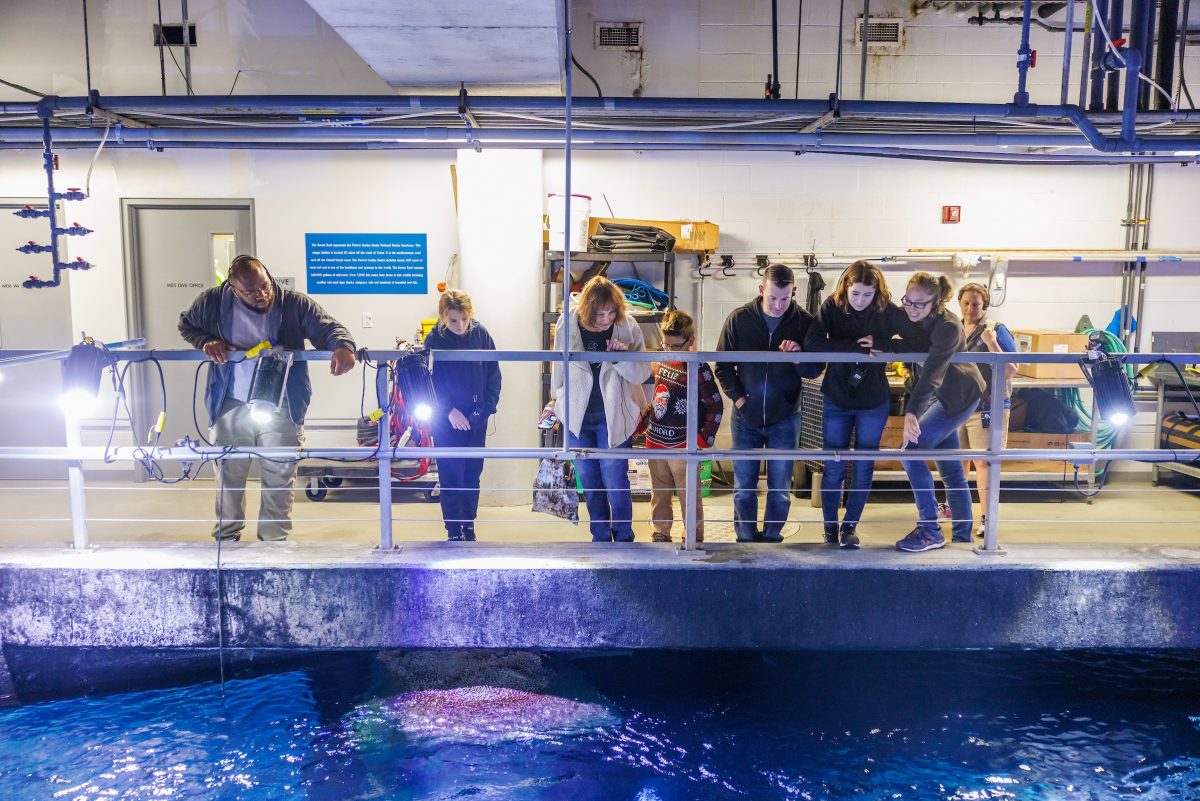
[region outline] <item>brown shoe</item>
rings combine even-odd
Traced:
[[[668,543],[672,541],[670,535],[666,534],[654,533],[652,536],[652,541],[657,542]]]

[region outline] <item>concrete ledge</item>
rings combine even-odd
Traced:
[[[914,556],[881,549],[847,552],[811,544],[781,546],[716,544],[694,555],[650,543],[527,545],[440,542],[409,545],[385,554],[355,546],[243,543],[223,548],[219,575],[215,547],[207,543],[108,547],[82,553],[42,547],[0,549],[0,641],[13,647],[212,648],[218,644],[218,621],[223,621],[225,646],[234,649],[524,648],[551,649],[638,648],[725,649],[1120,648],[1200,648],[1200,547],[1018,546],[1004,556],[979,557],[962,545]]]

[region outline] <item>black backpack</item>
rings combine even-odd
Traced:
[[[1012,412],[1016,416],[1019,403],[1024,405],[1024,422],[1021,429],[1028,432],[1068,434],[1078,430],[1079,418],[1075,411],[1052,391],[1039,388],[1021,388],[1013,393]]]

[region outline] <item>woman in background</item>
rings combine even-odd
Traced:
[[[965,337],[964,350],[970,352],[1017,352],[1016,342],[1008,328],[987,318],[989,295],[987,288],[977,283],[968,283],[960,289],[957,296],[961,311]],[[998,415],[990,407],[991,395],[992,365],[977,364],[985,384],[984,395],[976,411],[960,429],[961,447],[967,449],[986,449],[989,444],[989,428],[993,425],[1000,426],[1002,447],[1007,447],[1009,420],[1012,391],[1012,379],[1018,368],[1017,363],[1006,363],[1003,369],[1005,386],[1002,414]],[[986,496],[990,475],[987,461],[973,461],[981,506],[986,510]],[[981,525],[977,536],[983,537],[986,526],[986,515],[981,513]],[[970,461],[963,466],[969,470]]]
[[[958,430],[975,412],[983,395],[983,380],[976,365],[967,363],[951,363],[952,355],[964,349],[965,337],[961,323],[946,307],[954,292],[946,277],[919,272],[912,276],[901,302],[912,325],[905,330],[902,343],[896,346],[899,352],[928,353],[925,363],[909,366],[915,382],[907,401],[902,448],[927,449],[957,449],[959,445]],[[919,552],[944,547],[945,539],[939,525],[932,474],[924,459],[902,461],[913,490],[919,516],[917,527],[895,545],[900,551]],[[945,486],[953,518],[952,529],[954,542],[971,542],[972,519],[971,498],[961,460],[951,459],[934,462]]]
[[[489,417],[496,413],[501,387],[501,375],[498,362],[462,362],[437,360],[436,350],[495,350],[495,343],[486,328],[473,318],[473,304],[466,292],[451,289],[441,295],[438,306],[439,321],[424,339],[425,348],[434,352],[432,376],[438,407],[432,422],[434,445],[441,447],[484,447]],[[474,541],[476,537],[475,524],[480,492],[480,478],[484,462],[483,458],[460,458],[438,457],[438,472],[441,489],[440,502],[448,541]]]
[[[552,370],[551,401],[542,412],[542,421],[554,414],[564,423],[569,447],[590,449],[627,448],[646,400],[641,385],[651,375],[649,362],[570,362],[568,373],[570,409],[564,401],[564,378],[560,362],[554,361]],[[599,276],[588,280],[566,313],[558,318],[555,330],[555,349],[562,352],[564,337],[568,337],[570,351],[595,353],[644,351],[644,338],[636,322],[627,316],[624,294],[611,281]],[[632,500],[628,474],[628,459],[578,459],[575,463],[589,515],[591,536],[594,542],[633,541]]]

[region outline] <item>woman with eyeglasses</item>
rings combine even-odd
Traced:
[[[558,361],[552,362],[551,401],[542,411],[541,422],[554,415],[564,424],[569,447],[589,449],[628,448],[645,400],[641,384],[649,377],[650,367],[646,361],[572,361],[565,377]],[[626,301],[620,289],[605,277],[590,278],[566,312],[556,320],[554,349],[561,352],[566,336],[571,351],[586,351],[594,353],[644,351],[644,337],[636,321],[626,314]],[[632,504],[627,458],[607,459],[580,459],[575,462],[589,514],[590,531],[594,542],[633,541]],[[570,381],[569,409],[564,402],[564,383]]]
[[[882,271],[862,259],[852,264],[842,275],[832,295],[822,303],[804,340],[805,351],[862,354],[864,361],[852,363],[836,362],[827,365],[822,384],[822,447],[826,450],[847,450],[853,436],[856,449],[878,449],[888,417],[890,394],[884,362],[870,359],[878,354],[895,350],[891,339],[909,325],[906,314],[893,304]],[[845,461],[826,461],[822,469],[821,498],[825,542],[856,550],[860,544],[856,531],[873,481],[874,462],[869,460],[853,461],[852,476],[844,516],[839,529],[838,514],[847,471]]]
[[[1017,348],[1014,337],[1006,326],[988,319],[989,295],[987,288],[979,283],[968,283],[960,289],[957,296],[962,314],[965,336],[964,350],[968,352],[1016,352]],[[992,365],[977,364],[985,383],[985,394],[977,410],[960,430],[960,439],[963,449],[986,449],[989,444],[989,430],[992,425],[1000,426],[1002,447],[1007,447],[1008,429],[1012,390],[1012,380],[1019,366],[1011,362],[1005,364],[1002,371],[1005,384],[1003,407],[999,415],[990,406],[991,395]],[[986,504],[986,494],[990,476],[989,463],[981,460],[974,462],[981,504]],[[983,538],[986,525],[986,516],[981,513],[981,525],[977,536]],[[968,469],[971,462],[966,462],[963,469]]]
[[[912,325],[903,333],[903,343],[897,347],[904,352],[929,354],[924,363],[910,366],[913,383],[906,409],[901,449],[957,449],[959,445],[958,429],[974,414],[984,393],[984,382],[975,364],[951,362],[952,355],[964,349],[965,337],[961,322],[945,307],[954,294],[950,282],[944,277],[918,271],[910,280],[901,302]],[[939,525],[932,473],[924,459],[902,461],[913,491],[920,518],[914,530],[895,544],[899,551],[920,552],[944,547],[945,539]],[[972,524],[971,498],[961,460],[935,460],[944,485],[952,514],[953,542],[971,542]]]
[[[687,412],[688,370],[685,362],[667,360],[653,363],[651,370],[653,393],[638,430],[645,429],[645,444],[648,449],[681,449],[687,447]],[[689,500],[686,490],[688,463],[685,459],[648,459],[651,484],[651,517],[653,542],[670,542],[673,523],[672,496],[678,493],[682,518],[686,520],[686,511]],[[713,447],[723,415],[724,403],[713,372],[707,363],[697,365],[697,444],[700,449]],[[677,352],[694,350],[696,328],[693,318],[683,311],[673,310],[666,314],[660,326],[664,351]],[[695,509],[696,541],[703,542],[703,511],[697,479],[695,495],[690,499]],[[692,463],[690,469],[698,473],[698,463]]]

